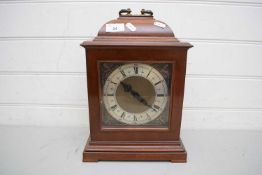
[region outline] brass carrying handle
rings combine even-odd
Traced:
[[[128,9],[121,9],[119,12],[119,16],[122,16],[131,15],[131,11],[132,12],[130,8],[126,8]],[[124,13],[126,14],[123,14]]]
[[[153,16],[153,12],[151,10],[147,10],[143,9],[141,11],[141,15],[146,15],[147,14],[149,16]]]
[[[121,9],[119,12],[119,16],[121,17],[128,16],[132,16],[131,12],[132,12],[130,8],[126,8],[128,9]],[[152,17],[153,16],[153,12],[150,10],[141,9],[141,15],[133,15],[136,16],[145,16]]]

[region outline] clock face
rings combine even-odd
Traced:
[[[103,76],[104,80],[102,90],[102,102],[104,106],[105,114],[107,114],[117,123],[127,125],[144,125],[153,124],[155,120],[159,119],[166,124],[167,120],[167,110],[169,95],[168,83],[166,79],[157,68],[152,65],[147,64],[135,63],[130,63],[128,64],[122,64],[111,66],[112,70],[108,72],[106,77]]]
[[[165,80],[161,74],[157,70],[151,66],[144,64],[126,64],[114,70],[108,77],[104,86],[103,93],[104,94],[103,98],[105,106],[109,114],[117,120],[124,123],[129,124],[135,125],[144,124],[149,122],[155,119],[162,113],[165,108],[167,101],[167,86]]]

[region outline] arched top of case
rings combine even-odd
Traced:
[[[99,30],[98,35],[99,36],[131,36],[158,37],[175,37],[173,32],[169,26],[165,23],[154,19],[153,16],[137,16],[133,15],[131,16],[127,16],[119,17],[118,19],[112,20],[103,25],[101,29]],[[118,32],[107,32],[106,28],[108,24],[120,24],[124,25],[124,30],[122,30]],[[131,29],[127,27],[127,23],[128,25],[129,23],[135,27],[135,30],[132,31]]]
[[[154,19],[152,10],[147,10],[141,9],[141,15],[132,15],[130,9],[123,9],[119,11],[119,17],[104,24],[100,29],[96,38],[92,41],[86,41],[80,45],[84,47],[104,45],[103,46],[109,45],[112,46],[120,46],[118,45],[125,46],[174,46],[185,47],[189,48],[193,46],[188,43],[181,42],[177,39],[176,39],[174,34],[170,27],[165,23],[161,21]]]

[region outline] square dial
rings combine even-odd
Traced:
[[[99,68],[100,72],[101,98],[102,121],[104,126],[130,126],[143,127],[147,126],[164,127],[168,126],[170,91],[172,64],[168,63],[127,63],[105,62],[99,62]]]

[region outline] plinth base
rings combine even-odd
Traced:
[[[83,162],[95,162],[101,160],[141,160],[164,161],[170,161],[176,163],[182,163],[186,162],[187,158],[187,154],[181,140],[175,141],[148,142],[118,142],[101,141],[97,142],[97,141],[93,142],[89,139],[85,147],[83,154]]]

